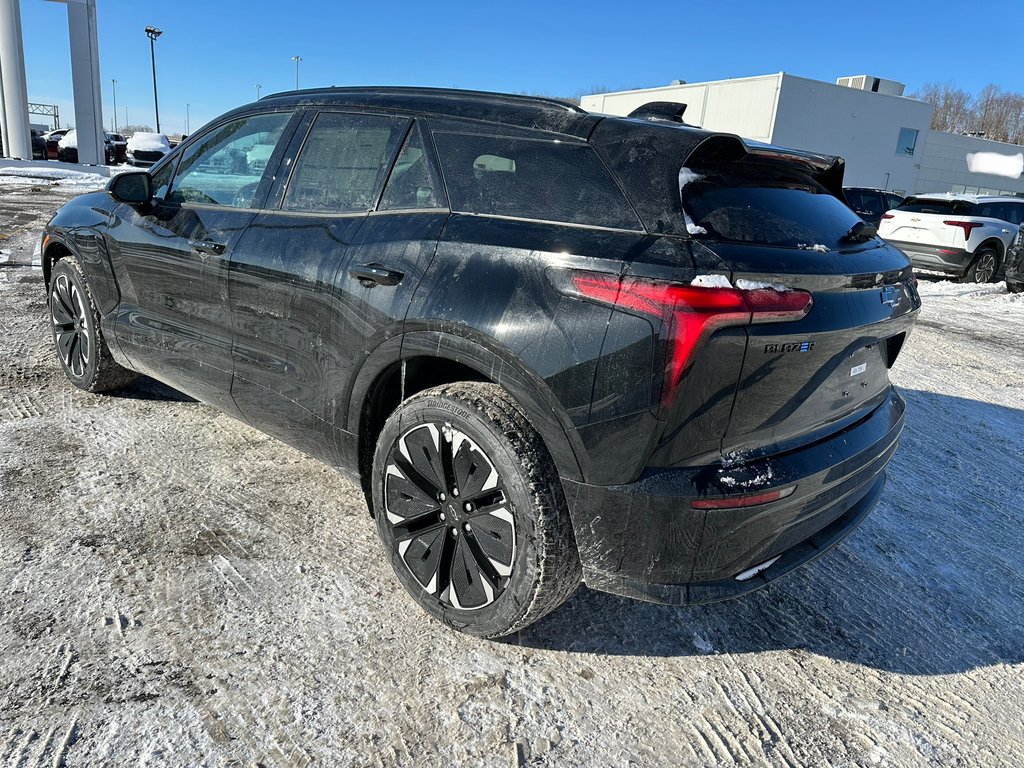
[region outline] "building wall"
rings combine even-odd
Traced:
[[[960,192],[994,194],[999,193],[1024,193],[1024,179],[969,172],[967,164],[968,153],[987,152],[1013,157],[1024,151],[1021,146],[971,137],[929,130],[920,163],[915,192]]]
[[[782,75],[776,74],[687,85],[672,86],[583,96],[580,105],[589,111],[624,116],[645,103],[656,101],[665,101],[687,104],[684,121],[708,130],[732,133],[761,142],[771,142],[776,102]]]
[[[933,109],[931,105],[913,99],[853,89],[785,74],[783,76],[772,139],[775,144],[842,156],[846,161],[845,181],[847,185],[886,188],[907,193],[915,191],[918,168],[924,148]],[[896,152],[902,127],[918,131],[913,156]]]

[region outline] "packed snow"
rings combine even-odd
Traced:
[[[696,277],[691,281],[690,285],[699,287],[722,288],[733,288],[728,276],[720,274],[712,274],[710,275],[700,275]]]
[[[131,152],[142,151],[161,151],[165,153],[171,150],[168,138],[164,134],[148,132],[137,132],[127,140],[127,151]]]
[[[826,253],[830,250],[826,245],[820,244],[812,244],[798,243],[797,247],[804,250],[808,250],[817,252]]]
[[[69,194],[60,187],[0,186],[0,245],[10,258],[0,266],[0,611],[0,764],[16,766],[149,765],[625,766],[1024,765],[1024,643],[1021,638],[1024,550],[1020,545],[1024,495],[1024,295],[1009,296],[1003,287],[921,279],[922,312],[891,373],[907,402],[907,424],[879,505],[845,542],[770,587],[737,600],[702,606],[660,606],[581,589],[563,608],[503,642],[490,642],[452,632],[414,606],[391,573],[359,486],[282,443],[150,379],[109,397],[79,391],[62,376],[54,354],[40,270],[30,268],[42,225]],[[742,466],[724,475],[742,479]]]

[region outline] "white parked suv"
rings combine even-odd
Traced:
[[[957,275],[965,282],[993,282],[1001,272],[1004,256],[1024,220],[1024,198],[954,194],[928,194],[909,197],[901,204],[883,215],[877,231],[882,238],[904,251],[915,267]]]

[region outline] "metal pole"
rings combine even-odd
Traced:
[[[157,89],[157,84],[155,64],[155,37],[151,35],[150,37],[151,47],[151,58],[154,94],[154,101],[156,124],[156,132],[160,133],[160,126],[158,102]]]
[[[256,93],[256,97],[257,101],[259,100],[260,96],[261,84],[257,84],[255,85]]]
[[[116,100],[116,79],[112,79],[113,105],[113,132],[117,134],[117,123]]]
[[[296,55],[292,57],[292,60],[295,61],[295,90],[299,90],[299,64],[302,60],[301,56]]]
[[[186,103],[186,135],[190,133],[189,124],[189,116],[190,104]]]

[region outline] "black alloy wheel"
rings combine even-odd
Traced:
[[[997,253],[992,247],[986,247],[979,250],[975,257],[973,262],[964,277],[963,282],[969,282],[986,283],[993,282],[997,272],[999,260]]]
[[[371,475],[371,497],[379,534],[396,575],[412,598],[425,610],[450,627],[482,637],[498,637],[518,631],[561,605],[578,586],[582,570],[558,472],[542,439],[510,394],[495,383],[457,382],[425,390],[405,400],[386,421],[378,439]]]
[[[50,310],[56,347],[62,363],[74,378],[84,377],[90,360],[91,335],[86,310],[85,300],[81,292],[67,274],[59,274],[54,280],[50,300]]]
[[[54,264],[50,280],[48,302],[54,344],[60,364],[68,378],[76,386],[87,391],[100,392],[123,388],[138,378],[136,373],[124,368],[114,361],[104,339],[100,325],[100,317],[80,264],[74,256],[65,256]]]
[[[385,512],[396,552],[421,587],[445,606],[461,610],[476,610],[493,602],[507,589],[517,547],[515,525],[504,483],[489,457],[467,434],[447,424],[430,422],[412,427],[398,439],[389,452],[385,475]]]

